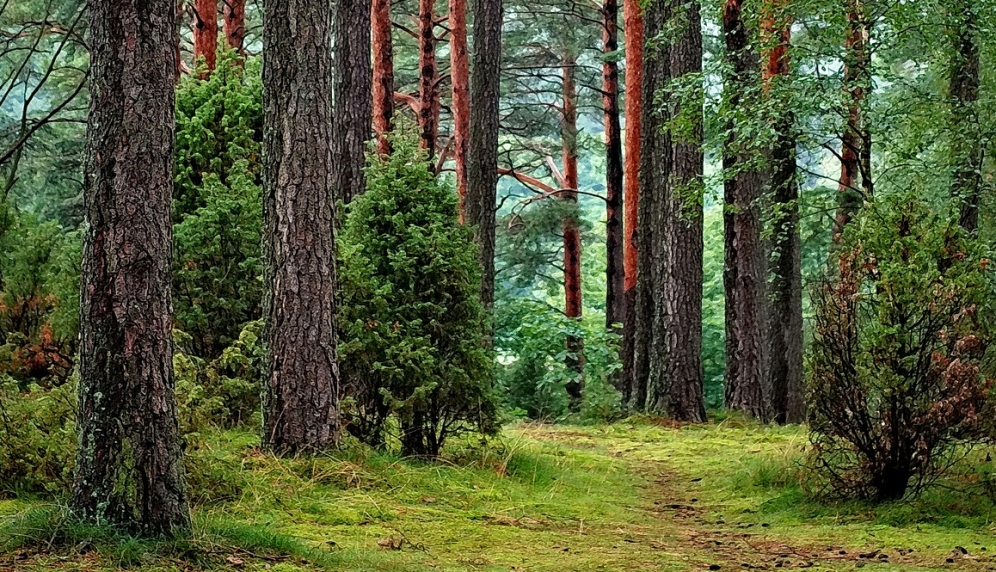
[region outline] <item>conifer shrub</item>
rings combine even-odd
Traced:
[[[33,383],[25,389],[11,378],[0,375],[0,497],[20,493],[58,493],[67,490],[72,480],[76,442],[75,422],[76,416],[76,383],[67,383],[54,387],[43,387]]]
[[[922,200],[908,196],[870,204],[850,226],[833,270],[814,290],[815,328],[809,359],[808,399],[812,447],[810,461],[815,490],[819,495],[885,501],[916,494],[935,481],[968,446],[985,436],[981,419],[992,383],[991,368],[986,366],[992,340],[994,282],[986,251],[959,229],[956,218],[930,209]]]
[[[259,60],[251,57],[243,66],[233,64],[238,55],[232,49],[222,52],[218,68],[205,79],[194,76],[182,79],[177,91],[177,127],[176,170],[173,210],[175,253],[173,265],[173,289],[176,321],[179,328],[190,335],[189,345],[191,354],[207,359],[217,358],[223,349],[234,343],[245,325],[261,316],[263,295],[261,158],[262,120],[262,89]]]
[[[497,431],[496,408],[491,386],[492,362],[487,344],[488,326],[479,295],[481,276],[472,229],[459,223],[456,193],[429,172],[427,159],[412,135],[402,131],[395,137],[393,155],[373,158],[367,171],[368,191],[352,201],[347,210],[339,242],[342,293],[340,325],[341,336],[340,353],[351,409],[349,430],[367,443],[384,446],[389,428],[396,425],[403,455],[437,457],[447,438],[465,431],[491,435]]]

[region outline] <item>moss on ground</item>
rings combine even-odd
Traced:
[[[804,496],[801,469],[807,437],[801,429],[760,427],[731,419],[718,424],[677,427],[639,417],[609,426],[516,425],[507,428],[501,441],[485,447],[468,441],[449,448],[446,462],[428,463],[404,460],[356,447],[323,458],[278,459],[258,451],[256,436],[232,430],[206,435],[194,454],[197,471],[191,477],[196,505],[194,530],[184,539],[154,542],[121,537],[110,531],[72,525],[50,501],[0,500],[0,570],[35,572],[52,569],[91,572],[122,567],[152,571],[240,570],[283,572],[322,570],[416,571],[423,570],[608,571],[641,570],[677,571],[803,568],[829,571],[866,570],[874,572],[996,569],[996,543],[990,523],[993,501],[981,491],[990,467],[987,462],[967,463],[948,485],[970,490],[959,492],[945,486],[917,501],[875,507],[863,504],[825,505]]]

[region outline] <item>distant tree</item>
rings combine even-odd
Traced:
[[[432,164],[436,153],[438,132],[440,117],[440,107],[439,74],[436,50],[438,39],[435,34],[436,21],[435,8],[435,0],[418,0],[418,33],[419,59],[418,92],[417,102],[414,106],[422,135],[422,144],[427,153],[427,160]]]
[[[371,16],[372,28],[373,87],[372,91],[373,103],[373,128],[378,140],[378,151],[382,154],[390,154],[389,142],[387,135],[393,128],[394,104],[394,54],[391,30],[391,0],[372,0]]]
[[[764,83],[764,99],[776,132],[774,141],[768,151],[768,180],[770,197],[771,251],[769,255],[768,307],[767,318],[767,382],[765,387],[771,416],[777,423],[802,423],[805,419],[803,376],[803,339],[802,246],[801,242],[798,176],[796,160],[797,141],[791,95],[792,85],[789,50],[791,44],[792,0],[767,0],[763,6],[761,26],[761,44],[764,50],[762,76]]]
[[[726,74],[723,89],[724,104],[729,117],[723,151],[725,264],[724,277],[726,324],[726,366],[724,378],[726,409],[743,412],[752,417],[763,420],[767,417],[762,391],[765,380],[765,291],[767,270],[762,242],[761,200],[763,191],[761,165],[754,156],[753,142],[748,139],[750,116],[760,78],[759,55],[751,44],[749,31],[743,15],[741,0],[726,0],[723,12],[723,28],[726,49],[724,53]]]
[[[645,16],[646,35],[653,38],[670,28],[674,31],[670,44],[662,42],[645,52],[643,97],[645,102],[663,101],[658,105],[645,105],[642,122],[644,138],[641,144],[641,214],[639,228],[653,231],[641,234],[639,247],[647,249],[648,258],[638,272],[638,280],[650,280],[645,293],[655,299],[649,322],[651,341],[648,358],[647,409],[686,421],[705,421],[701,351],[702,329],[703,239],[702,203],[703,173],[701,85],[694,89],[689,100],[667,89],[671,80],[684,81],[702,72],[702,34],[698,2],[686,3],[682,0],[671,0],[648,6]]]
[[[958,0],[950,6],[949,33],[952,43],[950,67],[949,93],[952,116],[952,142],[951,156],[954,178],[950,194],[960,202],[960,225],[967,231],[974,232],[978,229],[979,207],[983,182],[984,137],[979,131],[979,118],[978,105],[980,86],[980,56],[977,36],[979,25],[971,0]]]
[[[371,0],[346,0],[335,3],[335,20],[333,142],[334,193],[336,200],[346,203],[366,189],[364,172],[366,144],[370,138],[373,114],[371,94],[373,78],[371,59]]]
[[[246,21],[246,0],[221,0],[224,4],[223,14],[224,20],[224,29],[227,45],[237,51],[241,54],[245,54],[245,39],[247,30]]]
[[[872,86],[871,53],[869,43],[871,25],[865,10],[865,0],[845,0],[847,32],[844,44],[843,73],[842,81],[847,101],[847,111],[844,123],[839,157],[841,164],[841,171],[838,183],[838,206],[835,221],[834,236],[839,241],[846,226],[865,200],[872,197],[873,187],[871,168],[871,134],[867,116],[867,99]]]
[[[606,298],[606,328],[614,329],[625,321],[624,268],[623,190],[624,174],[619,102],[618,35],[618,18],[619,6],[617,0],[605,0],[601,7],[603,32],[602,97],[604,115],[606,158],[606,278],[607,287]]]
[[[159,535],[190,524],[174,391],[170,288],[171,225],[170,218],[174,165],[175,3],[171,0],[109,0],[89,3],[93,72],[84,187],[87,224],[83,254],[79,382],[78,452],[70,508],[81,519],[96,523],[112,523],[142,535]]]
[[[218,28],[218,7],[217,0],[196,0],[194,7],[194,58],[195,64],[203,58],[207,74],[215,69],[217,60]]]
[[[642,391],[637,387],[646,376],[646,364],[640,365],[635,360],[636,356],[648,356],[646,348],[638,350],[641,341],[637,339],[638,332],[636,325],[638,315],[647,313],[642,305],[638,310],[638,301],[648,301],[647,295],[637,296],[637,288],[640,284],[637,279],[638,267],[638,217],[640,194],[639,181],[642,103],[641,93],[644,43],[642,8],[637,0],[624,0],[625,60],[625,104],[624,225],[624,285],[626,310],[622,354],[623,366],[620,387],[624,404],[640,410],[645,399],[645,384]]]
[[[582,245],[577,207],[579,182],[578,177],[578,155],[577,90],[575,74],[578,56],[567,49],[564,57],[562,71],[561,133],[563,170],[557,178],[561,188],[558,198],[570,204],[565,211],[563,225],[563,246],[564,258],[563,265],[565,300],[565,314],[568,319],[580,320],[583,312],[581,255]],[[565,386],[573,409],[579,410],[583,397],[584,379],[584,339],[577,336],[569,336],[567,340],[567,363],[575,378]]]
[[[466,0],[449,0],[450,41],[450,73],[452,89],[452,104],[453,126],[452,132],[453,146],[453,156],[456,174],[457,192],[460,199],[460,222],[466,222],[466,210],[468,154],[470,131],[470,72],[468,50],[467,9]]]
[[[333,188],[331,6],[325,0],[303,0],[291,3],[267,2],[264,6],[263,98],[264,102],[263,181],[264,252],[266,260],[264,316],[265,320],[266,376],[264,383],[264,447],[283,453],[324,449],[337,443],[341,430],[339,410],[340,382],[337,353],[335,302],[337,288],[334,235],[335,204],[329,189]]]
[[[470,81],[470,134],[467,153],[467,197],[464,210],[466,222],[475,227],[475,239],[479,246],[482,272],[481,300],[489,311],[494,305],[495,279],[495,230],[498,172],[498,149],[503,5],[502,0],[473,0],[473,62]]]

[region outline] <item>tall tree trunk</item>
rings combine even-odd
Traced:
[[[390,154],[391,148],[387,136],[393,129],[394,101],[394,81],[393,48],[391,13],[391,0],[372,0],[372,13],[371,17],[373,62],[373,87],[372,91],[373,107],[373,125],[378,141],[377,146],[378,152],[384,155]]]
[[[642,10],[638,0],[623,0],[625,39],[625,120],[626,124],[624,178],[625,197],[624,204],[624,274],[625,320],[622,352],[623,368],[620,390],[624,404],[638,410],[643,409],[645,397],[646,364],[641,365],[636,362],[636,355],[648,356],[648,347],[637,350],[638,341],[637,328],[638,314],[647,314],[646,308],[641,306],[638,311],[638,300],[648,300],[646,296],[641,297],[637,295],[638,254],[637,250],[638,218],[640,191],[639,187],[642,101],[641,92],[643,81],[643,51],[644,47]],[[641,383],[637,380],[643,380],[643,390],[637,389]]]
[[[340,433],[339,401],[340,385],[337,359],[335,310],[336,274],[334,234],[333,168],[331,90],[332,83],[331,4],[325,0],[298,0],[294,2],[267,2],[264,6],[264,48],[266,55],[263,61],[264,135],[263,147],[264,215],[267,296],[265,302],[266,377],[264,387],[264,447],[283,453],[319,450],[336,444]]]
[[[672,169],[669,137],[664,128],[668,119],[656,105],[645,105],[641,107],[639,157],[639,186],[638,217],[634,235],[638,260],[635,290],[635,319],[633,323],[633,404],[635,409],[643,411],[649,407],[651,364],[652,355],[664,349],[655,345],[655,331],[661,328],[658,318],[664,312],[660,294],[665,291],[663,268],[665,254],[661,237],[664,217],[663,210],[666,203],[665,193]],[[670,55],[671,45],[667,42],[655,42],[644,45],[642,72],[641,100],[654,101],[658,94],[670,81]],[[644,13],[643,20],[645,37],[656,38],[666,29],[668,11],[662,2],[650,3]],[[667,394],[655,388],[657,394]]]
[[[645,114],[643,122],[647,136],[641,146],[641,176],[645,166],[650,176],[641,181],[641,208],[644,201],[655,203],[649,209],[656,214],[646,221],[640,220],[641,237],[640,248],[649,247],[651,286],[649,292],[656,300],[652,320],[647,406],[650,411],[666,414],[677,420],[697,422],[705,421],[701,352],[702,338],[703,231],[701,196],[703,168],[701,104],[673,99],[663,106],[664,110]],[[643,96],[648,99],[666,84],[666,80],[702,72],[702,41],[699,3],[682,0],[668,0],[646,10],[646,34],[652,38],[668,28],[673,30],[673,43],[666,51],[660,47],[648,51],[644,71],[645,85]],[[679,116],[692,125],[690,132],[677,135],[667,129],[671,121]],[[643,243],[642,229],[654,228],[649,243]]]
[[[244,55],[245,51],[244,41],[246,32],[246,24],[245,20],[246,6],[246,0],[221,0],[224,4],[224,30],[226,37],[227,45],[236,50],[239,54]]]
[[[796,139],[794,131],[794,116],[779,94],[784,93],[791,83],[789,53],[791,38],[791,17],[787,11],[789,0],[767,0],[762,19],[763,44],[766,50],[765,66],[762,73],[768,105],[773,111],[772,119],[777,135],[769,154],[772,215],[768,322],[767,388],[770,414],[777,423],[801,423],[806,419],[803,381],[803,340],[801,246],[799,223],[798,188],[796,174]]]
[[[865,122],[863,110],[866,92],[871,86],[870,52],[867,47],[870,32],[864,9],[864,0],[846,0],[847,12],[846,16],[848,32],[844,47],[845,51],[843,76],[843,87],[848,99],[847,115],[840,154],[841,170],[838,186],[838,205],[835,219],[834,242],[839,243],[842,238],[844,229],[860,208],[865,198],[871,198],[873,191],[871,172],[871,141],[870,132]],[[860,188],[857,182],[860,177]]]
[[[605,0],[602,7],[603,25],[603,57],[602,82],[606,156],[606,244],[607,252],[606,277],[607,281],[606,312],[607,328],[614,329],[625,320],[624,274],[623,197],[623,173],[622,138],[619,108],[619,71],[614,56],[618,48],[618,0]]]
[[[435,15],[434,10],[435,0],[419,0],[419,92],[418,121],[421,132],[421,143],[427,154],[431,165],[436,148],[440,107],[438,83],[438,67],[435,53],[437,40],[434,32],[435,22]]]
[[[582,315],[582,273],[581,264],[582,246],[577,208],[578,196],[577,98],[575,72],[577,57],[569,54],[565,59],[562,69],[563,94],[562,123],[561,129],[563,146],[563,191],[560,199],[570,204],[570,212],[565,216],[563,225],[565,312],[567,318],[580,322]],[[578,336],[570,335],[567,339],[567,365],[573,377],[566,387],[572,410],[579,411],[583,397],[584,379],[584,339]]]
[[[217,0],[196,0],[195,9],[194,36],[194,54],[195,64],[203,57],[207,72],[213,71],[216,66],[216,61],[218,37],[218,9]],[[201,76],[206,77],[207,73]]]
[[[364,174],[366,146],[371,134],[372,111],[371,16],[371,0],[341,0],[335,4],[334,102],[333,121],[333,143],[334,197],[344,204],[365,191],[366,183]]]
[[[979,49],[976,38],[978,31],[977,17],[971,6],[971,0],[957,0],[950,9],[954,54],[951,64],[950,93],[952,112],[952,167],[954,178],[950,194],[959,201],[959,223],[967,232],[975,232],[978,227],[979,205],[982,186],[982,162],[983,158],[982,137],[978,128],[977,102],[979,98],[980,73]]]
[[[724,182],[724,216],[725,255],[724,278],[726,326],[725,405],[728,410],[741,411],[757,419],[767,419],[763,396],[765,333],[765,293],[766,271],[764,251],[761,239],[760,203],[763,187],[758,164],[752,164],[751,143],[740,136],[746,126],[730,119],[723,154]],[[723,15],[723,28],[726,49],[725,58],[729,72],[724,81],[724,95],[728,109],[738,117],[747,116],[750,105],[745,96],[759,79],[759,56],[751,47],[742,14],[741,0],[726,0]]]
[[[503,12],[502,0],[474,0],[474,48],[471,81],[471,93],[470,138],[468,150],[468,191],[465,209],[467,222],[476,228],[475,239],[479,246],[482,271],[481,300],[489,311],[493,306],[495,285],[494,278],[496,199],[498,175],[498,151],[501,54],[501,39]]]
[[[466,0],[449,0],[450,45],[453,121],[454,157],[459,204],[460,222],[464,223],[466,219],[468,141],[470,129],[470,74],[468,54],[467,13]]]
[[[70,508],[77,517],[93,523],[110,523],[142,535],[159,535],[190,524],[174,390],[170,262],[172,245],[171,206],[173,189],[176,14],[174,0],[105,0],[90,3],[91,89],[84,187],[85,233],[83,249],[79,381],[78,446]]]

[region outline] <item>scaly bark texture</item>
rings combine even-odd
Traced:
[[[777,133],[774,144],[769,152],[769,177],[771,188],[771,250],[768,263],[769,277],[768,308],[767,383],[768,407],[771,418],[779,424],[805,422],[805,406],[803,376],[803,337],[801,253],[794,117],[777,93],[784,93],[791,83],[789,53],[791,38],[791,17],[787,11],[789,0],[767,0],[763,8],[762,21],[762,43],[765,47],[765,63],[762,73],[768,103],[775,111],[772,119]]]
[[[701,103],[696,101],[688,102],[672,101],[670,108],[673,117],[681,117],[693,126],[688,133],[670,137],[671,171],[666,193],[665,219],[663,227],[666,256],[664,270],[665,289],[662,293],[664,326],[657,334],[664,334],[664,351],[652,354],[650,368],[651,408],[680,421],[704,422],[706,418],[702,359],[703,221],[702,194],[703,190],[703,121]],[[700,7],[698,1],[670,0],[668,18],[676,27],[675,41],[669,53],[670,77],[678,79],[691,74],[701,74],[703,52]],[[666,383],[668,390],[667,407],[663,406],[662,393],[655,393],[653,388],[662,389]],[[654,356],[668,358],[655,363]],[[653,373],[663,369],[663,375]]]
[[[454,158],[457,188],[459,199],[460,223],[466,222],[468,139],[470,132],[470,73],[468,53],[467,7],[466,0],[449,0],[450,44],[452,99]]]
[[[577,59],[575,55],[570,54],[565,57],[562,69],[562,85],[563,93],[561,130],[563,147],[563,178],[560,199],[571,204],[574,210],[564,218],[563,227],[565,305],[565,315],[570,319],[580,321],[582,314],[582,273],[581,264],[582,246],[579,223],[576,208],[578,197],[577,97],[575,74]],[[584,340],[576,336],[567,336],[567,365],[574,378],[566,386],[572,410],[579,410],[583,399],[584,377]]]
[[[337,359],[335,305],[336,281],[333,186],[332,108],[331,4],[324,0],[265,3],[263,17],[265,58],[263,62],[264,136],[263,146],[264,220],[267,294],[265,304],[266,375],[264,385],[264,447],[282,453],[319,450],[336,445],[341,430],[339,411],[340,381]]]
[[[638,255],[637,249],[640,158],[643,68],[643,51],[644,47],[642,10],[638,0],[623,0],[625,40],[625,104],[624,223],[624,283],[625,311],[624,334],[622,348],[623,370],[619,388],[625,405],[640,409],[642,405],[636,389],[638,376],[645,378],[646,369],[635,362],[636,354],[648,356],[646,348],[636,351],[637,339],[636,325],[638,312],[637,279]]]
[[[977,40],[978,28],[977,18],[969,0],[956,0],[950,8],[953,46],[953,58],[951,62],[950,93],[952,117],[952,146],[951,153],[954,178],[950,194],[959,201],[959,223],[965,231],[974,232],[978,229],[978,216],[980,196],[982,189],[983,149],[982,145],[983,137],[979,132],[977,104],[979,97],[980,75],[980,58]]]
[[[244,39],[246,32],[246,24],[245,20],[246,6],[246,0],[221,0],[224,4],[224,29],[226,40],[228,46],[237,50],[239,54],[245,55]]]
[[[377,139],[378,152],[385,155],[390,154],[391,148],[387,136],[393,129],[394,99],[394,80],[393,47],[390,0],[372,0],[371,26],[372,30],[373,86],[372,92],[373,106],[373,126]]]
[[[760,420],[767,418],[762,388],[765,382],[764,355],[766,342],[765,301],[766,266],[761,234],[760,202],[763,192],[761,174],[756,162],[752,164],[752,145],[739,136],[745,127],[730,119],[723,153],[725,262],[724,273],[726,339],[726,359],[724,381],[725,406],[730,411],[740,411]],[[748,116],[750,106],[744,95],[761,79],[758,54],[751,48],[747,29],[742,16],[741,0],[726,0],[723,13],[723,28],[726,49],[725,56],[728,72],[724,80],[724,95],[728,108],[738,116]]]
[[[475,0],[473,4],[474,40],[473,65],[471,79],[471,93],[470,138],[468,150],[468,190],[465,204],[466,222],[476,227],[475,238],[479,246],[482,271],[481,299],[487,309],[492,310],[494,299],[496,198],[498,177],[498,151],[501,56],[501,39],[503,12],[502,0]]]
[[[679,420],[698,422],[705,419],[701,354],[703,255],[703,237],[701,196],[703,164],[701,106],[673,99],[658,107],[647,105],[643,118],[644,136],[641,146],[641,202],[639,254],[642,262],[646,250],[648,268],[641,266],[638,271],[638,281],[649,280],[646,297],[652,298],[647,388],[647,409]],[[671,79],[702,72],[702,42],[700,12],[698,2],[687,3],[683,0],[669,0],[647,7],[645,19],[647,37],[655,37],[668,28],[673,32],[671,45],[657,44],[645,52],[643,97],[650,102]],[[692,128],[679,136],[670,132],[667,126],[680,115]]]
[[[849,100],[840,153],[841,169],[838,185],[838,204],[833,235],[835,244],[842,239],[844,229],[860,208],[865,198],[871,198],[873,191],[871,175],[871,136],[864,120],[863,108],[867,90],[871,85],[870,52],[867,48],[870,31],[864,8],[864,0],[846,0],[848,33],[844,48],[843,88]]]
[[[103,0],[89,2],[91,54],[90,103],[84,183],[85,232],[83,249],[79,378],[78,447],[70,508],[78,518],[91,523],[109,523],[142,535],[159,535],[190,524],[174,390],[170,262],[172,245],[171,204],[173,192],[176,10],[173,0]]]
[[[372,110],[371,15],[371,4],[369,0],[341,0],[335,4],[334,35],[335,39],[334,68],[333,154],[334,184],[333,188],[335,199],[345,204],[366,190],[366,182],[364,174],[366,145],[371,135]]]
[[[430,165],[433,161],[436,148],[440,110],[440,104],[438,84],[438,66],[435,53],[437,40],[434,32],[435,22],[435,0],[419,0],[419,80],[418,121],[421,133],[421,145],[427,152]]]
[[[664,349],[655,346],[655,331],[663,326],[657,318],[664,312],[660,293],[664,291],[663,268],[665,254],[661,241],[666,189],[672,169],[670,149],[670,137],[663,128],[668,119],[657,106],[645,104],[642,108],[639,165],[639,193],[637,230],[635,236],[638,259],[635,293],[635,314],[633,340],[633,408],[643,412],[648,406],[650,369],[652,355]],[[656,96],[670,81],[669,55],[671,46],[668,42],[658,42],[646,45],[643,54],[641,96],[643,100],[653,102]],[[652,3],[644,13],[644,35],[656,38],[666,28],[668,11],[662,3]]]
[[[217,0],[196,0],[194,8],[195,12],[194,33],[194,53],[195,63],[202,58],[204,59],[206,71],[211,72],[216,68],[217,54],[218,32],[218,9]]]
[[[619,107],[619,72],[617,63],[613,57],[618,48],[618,0],[605,0],[602,6],[603,26],[603,52],[605,56],[602,72],[602,98],[604,118],[606,153],[606,234],[607,261],[606,268],[607,289],[606,300],[606,328],[614,329],[625,320],[624,274],[623,197],[623,169],[622,138]]]

